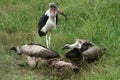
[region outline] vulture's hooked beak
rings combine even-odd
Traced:
[[[16,47],[12,47],[8,50],[12,50],[16,51]]]
[[[69,49],[71,48],[67,45],[65,45],[62,49],[62,50]]]
[[[18,50],[18,47],[12,47],[8,50],[13,50],[14,51],[19,55],[23,54]]]

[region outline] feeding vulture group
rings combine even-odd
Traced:
[[[91,63],[100,59],[103,54],[103,52],[107,49],[105,48],[100,48],[97,46],[92,42],[87,40],[81,39],[76,39],[75,43],[71,44],[66,44],[60,49],[64,50],[68,50],[67,51],[65,54],[65,56],[69,61],[64,60],[59,54],[59,53],[49,48],[50,46],[51,34],[49,33],[55,29],[58,22],[58,13],[59,13],[65,17],[67,19],[66,15],[61,11],[60,10],[55,4],[56,3],[50,3],[49,5],[49,9],[40,17],[38,25],[38,32],[40,37],[41,37],[46,35],[46,42],[47,47],[44,46],[40,44],[30,43],[20,46],[21,47],[15,46],[12,47],[8,50],[12,50],[16,52],[16,54],[20,55],[24,54],[26,56],[28,63],[30,67],[35,68],[39,65],[38,64],[41,60],[45,60],[49,66],[50,67],[57,70],[58,71],[62,71],[64,67],[64,69],[70,69],[74,71],[75,73],[79,71],[79,65],[84,62]],[[49,35],[48,37],[47,35],[48,33]]]

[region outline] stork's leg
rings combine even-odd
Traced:
[[[49,47],[48,35],[46,33],[46,43],[48,49]]]
[[[51,37],[51,33],[49,33],[48,41],[49,39],[48,43],[49,41],[49,46],[50,48]]]

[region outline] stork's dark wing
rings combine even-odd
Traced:
[[[58,13],[56,16],[56,25],[58,22]]]
[[[49,17],[50,16],[48,16],[44,14],[40,17],[38,24],[38,30],[39,36],[44,36],[46,34],[42,32],[41,31],[41,30],[45,25]]]
[[[46,23],[48,19],[48,16],[44,14],[40,17],[38,25],[40,30],[41,28],[42,30],[42,28]]]

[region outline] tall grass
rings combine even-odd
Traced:
[[[62,79],[69,80],[119,80],[120,78],[120,53],[119,55],[120,49],[119,50],[120,45],[119,43],[120,41],[120,28],[119,30],[120,22],[120,1],[118,0],[43,0],[45,1],[39,0],[1,0],[0,3],[0,57],[0,79],[3,80],[58,80]],[[38,24],[39,17],[47,10],[49,2],[54,2],[67,14],[68,18],[67,22],[63,17],[59,15],[59,21],[57,26],[57,30],[56,30],[52,33],[51,48],[51,49],[55,50],[60,53],[60,54],[63,58],[65,52],[61,50],[64,44],[68,43],[72,43],[74,42],[76,38],[81,38],[93,41],[95,43],[99,46],[102,47],[106,47],[107,49],[104,56],[97,62],[91,64],[87,64],[83,65],[80,69],[80,72],[77,74],[68,74],[68,73],[61,75],[56,75],[55,71],[50,69],[47,65],[43,63],[39,64],[39,68],[36,70],[32,70],[32,69],[28,67],[22,68],[16,65],[19,63],[23,63],[27,61],[24,55],[23,56],[19,56],[12,52],[9,52],[9,48],[14,45],[19,45],[17,46],[31,42],[39,43],[43,45],[45,45],[45,37],[39,37],[37,32]]]

